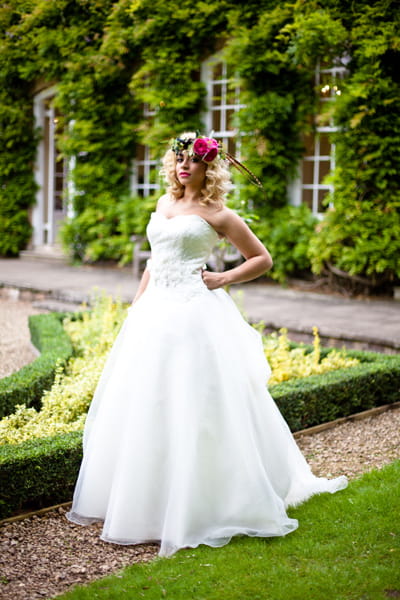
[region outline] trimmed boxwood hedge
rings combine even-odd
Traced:
[[[298,430],[374,407],[398,401],[400,384],[400,356],[357,351],[348,351],[349,355],[358,358],[362,363],[357,366],[286,382],[272,387],[271,392],[292,431]],[[70,500],[82,457],[82,434],[76,432],[38,440],[34,440],[17,445],[7,445],[0,448],[0,518],[4,518],[22,509],[33,506],[38,507]],[[330,351],[325,349],[324,354]]]
[[[82,435],[79,431],[41,439],[28,441],[18,445],[5,445],[0,448],[0,518],[5,518],[21,509],[38,508],[61,502],[70,499],[82,456]]]
[[[400,356],[358,351],[347,351],[346,355],[360,359],[360,364],[354,367],[328,372],[322,375],[314,375],[301,379],[295,379],[273,386],[271,392],[279,408],[293,432],[379,406],[396,402],[399,398],[400,384]],[[326,350],[320,354],[327,354]]]
[[[69,338],[63,327],[62,323],[65,313],[49,313],[29,316],[29,325],[32,343],[41,353],[38,358],[15,373],[0,380],[0,418],[13,413],[17,404],[25,404],[29,407],[40,408],[43,391],[50,389],[55,377],[55,370],[58,363],[64,364],[74,352]]]

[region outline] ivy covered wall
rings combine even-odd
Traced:
[[[349,56],[348,75],[342,86],[342,94],[328,110],[341,129],[336,138],[333,208],[317,226],[300,210],[300,230],[308,222],[308,243],[302,242],[302,259],[315,270],[348,274],[379,284],[400,277],[400,201],[398,184],[400,136],[399,97],[399,16],[395,1],[380,0],[376,2],[335,0],[284,2],[273,0],[250,0],[242,5],[232,0],[167,3],[163,0],[8,0],[0,9],[0,133],[0,254],[14,255],[27,244],[31,231],[27,212],[35,200],[33,165],[40,132],[34,130],[32,107],[36,86],[57,83],[58,143],[65,157],[74,157],[73,184],[75,217],[64,229],[64,238],[75,255],[85,260],[110,259],[127,260],[131,250],[129,235],[144,224],[140,203],[129,196],[129,180],[137,143],[145,143],[162,155],[166,142],[176,130],[201,128],[206,89],[200,79],[201,62],[220,51],[240,79],[244,104],[237,125],[244,133],[242,152],[244,159],[263,181],[267,196],[243,183],[242,199],[250,200],[259,216],[258,231],[267,245],[274,236],[279,239],[283,273],[296,251],[295,238],[282,247],[282,226],[296,238],[296,227],[288,228],[277,212],[295,221],[297,216],[286,210],[288,181],[294,177],[303,151],[303,135],[312,131],[319,119],[327,118],[320,111],[313,77],[317,63],[329,64],[338,57]],[[155,112],[151,120],[143,117],[143,102]]]

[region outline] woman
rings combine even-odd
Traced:
[[[273,266],[267,250],[241,219],[222,202],[230,184],[226,161],[215,140],[186,133],[174,140],[163,161],[163,170],[169,186],[151,217],[147,232],[152,249],[152,258],[143,276],[132,306],[109,356],[88,414],[84,435],[84,454],[69,520],[82,524],[104,520],[102,539],[113,543],[132,544],[156,540],[160,542],[160,555],[169,556],[182,547],[195,547],[202,543],[221,547],[237,534],[266,537],[284,535],[296,529],[299,523],[285,514],[287,506],[300,503],[315,493],[343,489],[348,484],[345,477],[329,480],[313,476],[266,387],[270,369],[265,359],[259,334],[246,323],[222,286],[254,279]],[[241,265],[223,273],[210,272],[203,267],[219,237],[224,237],[236,246],[246,260]]]

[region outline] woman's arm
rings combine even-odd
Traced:
[[[148,268],[147,267],[143,273],[143,274],[139,283],[139,286],[136,293],[132,303],[132,305],[136,302],[143,293],[147,287],[150,277],[150,272]]]
[[[218,273],[207,271],[203,271],[203,281],[209,289],[214,289],[235,283],[240,283],[252,280],[258,277],[267,271],[272,268],[273,262],[271,256],[268,251],[241,218],[232,211],[228,209],[223,209],[215,223],[211,223],[217,230],[222,235],[239,250],[239,252],[245,257],[245,262],[238,266],[222,273]]]

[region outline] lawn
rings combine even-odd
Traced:
[[[57,600],[111,600],[130,599],[160,600],[167,598],[178,600],[383,600],[400,597],[400,460],[381,470],[374,471],[351,483],[347,489],[334,495],[326,494],[315,497],[300,507],[288,511],[291,517],[299,519],[300,529],[284,538],[259,539],[240,537],[221,549],[213,549],[203,546],[196,549],[182,550],[169,559],[157,559],[150,563],[134,565],[114,575],[97,581],[85,587],[77,587],[62,596],[57,596]]]

